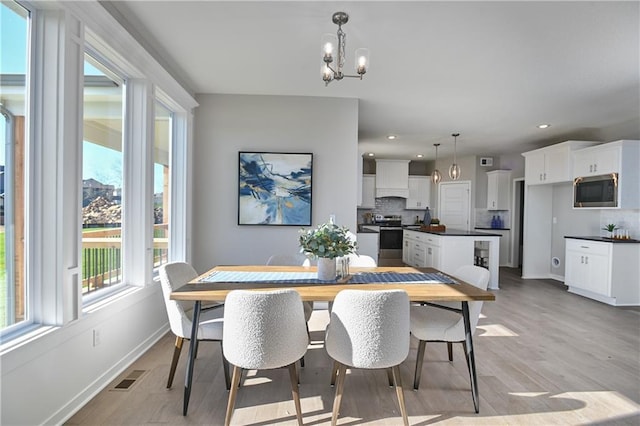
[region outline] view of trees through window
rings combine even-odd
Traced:
[[[0,38],[0,173],[0,330],[19,323],[28,318],[27,288],[25,280],[25,203],[24,169],[26,162],[25,138],[28,119],[28,109],[26,103],[26,86],[28,66],[28,42],[29,12],[14,2],[1,2],[0,7],[0,26],[2,34]]]

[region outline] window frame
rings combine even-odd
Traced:
[[[170,260],[190,260],[190,233],[191,175],[189,171],[193,132],[193,110],[198,102],[143,47],[110,16],[98,2],[17,2],[30,12],[29,61],[26,79],[26,102],[28,114],[26,127],[25,168],[25,280],[29,317],[17,326],[0,330],[3,349],[19,339],[13,339],[35,328],[63,327],[110,304],[104,302],[104,297],[84,301],[81,290],[82,210],[82,131],[83,64],[85,51],[99,56],[126,78],[124,145],[130,154],[123,167],[123,203],[133,204],[123,221],[123,287],[104,295],[109,298],[128,297],[133,291],[154,285],[152,219],[153,187],[153,163],[151,153],[153,138],[153,103],[156,97],[173,110],[170,186]],[[140,180],[140,164],[144,164],[143,176]]]

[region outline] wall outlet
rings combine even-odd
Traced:
[[[101,335],[100,330],[96,329],[94,329],[93,332],[93,347],[96,347],[100,345],[101,343]]]

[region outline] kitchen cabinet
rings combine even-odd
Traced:
[[[379,233],[369,232],[357,232],[357,242],[358,246],[357,253],[360,255],[365,255],[370,256],[378,262],[379,246]]]
[[[621,140],[578,150],[572,153],[574,160],[572,178],[585,177],[614,173],[618,173],[618,198],[617,207],[610,208],[636,209],[640,208],[640,173],[638,167],[640,160],[640,140]]]
[[[488,183],[487,190],[487,210],[510,210],[511,180],[511,170],[496,170],[494,171],[487,172]]]
[[[638,282],[638,276],[637,261],[640,256],[640,244],[634,243],[620,243],[604,242],[568,237],[565,241],[565,283],[568,287],[568,291],[606,303],[613,305],[640,305],[640,286]]]
[[[597,146],[576,151],[572,154],[574,155],[573,178],[579,177],[583,177],[613,173],[618,173],[620,170],[620,162],[621,146],[611,146],[607,144]]]
[[[425,209],[426,207],[430,207],[430,195],[431,183],[430,176],[409,176],[408,181],[409,195],[406,201],[406,209]]]
[[[454,274],[461,266],[474,264],[474,250],[476,241],[488,242],[489,250],[489,263],[488,267],[491,275],[488,287],[492,289],[499,289],[499,269],[498,265],[499,253],[499,236],[476,232],[471,232],[437,233],[418,231],[404,230],[403,251],[403,260],[407,265],[415,267],[432,267],[448,274]]]
[[[488,232],[500,235],[499,250],[499,266],[510,266],[510,256],[511,252],[510,247],[510,229],[497,229],[475,228],[476,231],[481,232]],[[485,244],[482,248],[488,249],[488,244]]]
[[[357,207],[362,208],[375,208],[375,175],[366,174],[362,176],[362,197],[361,204]]]
[[[375,177],[376,197],[388,197],[393,196],[407,198],[409,194],[408,173],[409,160],[376,160],[376,172]]]
[[[584,141],[568,141],[521,154],[525,157],[525,185],[549,184],[572,181],[573,157],[570,153],[578,149],[598,144],[600,142]]]

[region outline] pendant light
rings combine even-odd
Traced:
[[[434,145],[436,150],[435,164],[435,168],[433,172],[432,171],[431,179],[434,184],[438,184],[442,179],[442,178],[441,174],[437,168],[438,153],[438,149],[439,143],[435,143]]]
[[[449,169],[449,177],[453,180],[457,180],[460,178],[461,172],[459,165],[458,165],[456,160],[457,148],[457,137],[461,134],[457,133],[453,133],[452,135],[454,138],[454,160],[452,164]]]

